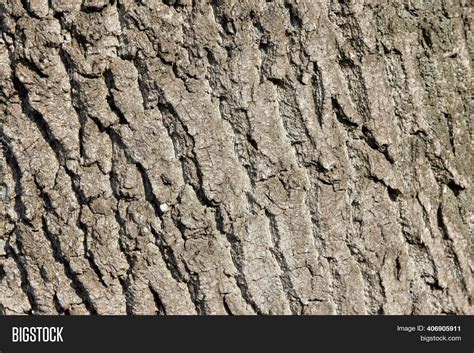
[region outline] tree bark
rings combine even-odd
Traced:
[[[470,118],[471,12],[468,0],[246,0],[140,0],[0,0],[0,129],[1,153],[0,310],[8,314],[472,314],[472,228],[472,122]]]

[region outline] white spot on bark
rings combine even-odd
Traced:
[[[160,205],[160,210],[164,213],[166,213],[168,211],[169,207],[166,203],[164,203]]]

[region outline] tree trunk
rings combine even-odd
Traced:
[[[1,31],[0,46],[0,124],[1,154],[0,309],[8,314],[472,314],[472,226],[472,126],[470,118],[470,9],[468,0],[246,0],[142,0],[0,0]]]

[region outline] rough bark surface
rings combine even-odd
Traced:
[[[200,0],[0,0],[0,131],[1,151],[0,312],[9,314],[472,314],[473,157],[470,85],[472,38],[469,0],[278,0],[274,1]]]

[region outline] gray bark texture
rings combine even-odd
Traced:
[[[471,85],[472,19],[469,0],[109,0],[0,0],[0,135],[1,147],[0,313],[10,314],[473,314],[473,229]]]

